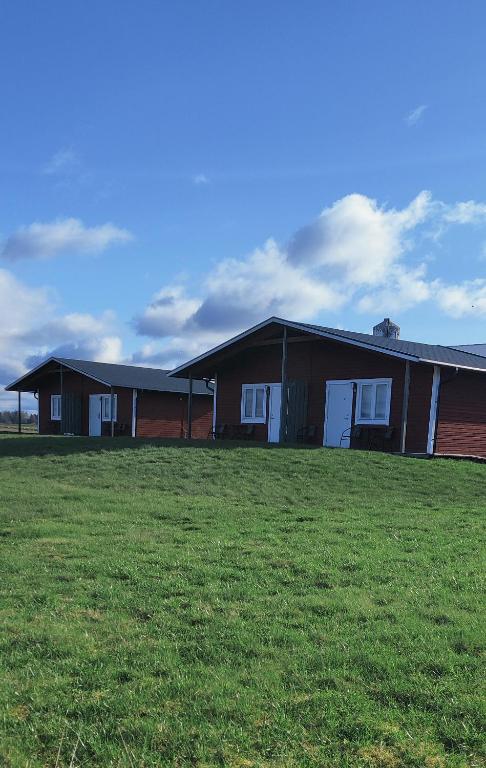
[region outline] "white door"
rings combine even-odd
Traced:
[[[328,447],[338,447],[349,448],[352,416],[353,400],[353,386],[352,382],[327,382],[326,393],[324,435],[324,445]]]
[[[269,386],[270,394],[268,408],[269,408],[268,425],[268,442],[278,443],[280,438],[280,427],[281,405],[281,384],[273,384]]]
[[[89,436],[101,436],[102,430],[101,431],[102,421],[102,399],[101,395],[89,395]]]

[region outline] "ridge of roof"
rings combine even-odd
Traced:
[[[164,369],[145,366],[133,365],[122,363],[112,363],[100,361],[93,361],[74,358],[69,358],[54,356],[56,357],[51,358],[67,364],[72,363],[78,363],[83,364],[87,363],[100,366],[127,369],[153,371],[164,374],[168,374],[171,369]]]
[[[292,321],[273,316],[221,344],[175,368],[168,375],[172,377],[181,376],[193,366],[201,362],[208,357],[239,341],[270,324],[277,323],[292,328],[312,332],[331,339],[342,340],[346,342],[372,350],[414,361],[486,372],[486,357],[473,353],[447,346],[417,342],[401,339],[394,339],[358,332],[332,328],[315,324]]]
[[[139,366],[92,361],[52,356],[6,387],[7,390],[14,388],[21,382],[37,372],[44,366],[51,362],[55,362],[65,366],[76,372],[89,377],[106,386],[121,387],[145,390],[186,394],[189,390],[189,380],[184,378],[177,379],[168,377],[168,369],[151,368]],[[205,380],[193,379],[193,395],[212,395],[212,391],[206,386]]]
[[[431,344],[403,339],[395,339],[357,332],[331,328],[314,324],[300,323],[298,325],[325,332],[351,340],[364,339],[366,343],[379,349],[386,349],[392,351],[399,351],[417,357],[424,362],[433,362],[446,365],[454,365],[454,357],[459,354],[456,361],[458,367],[470,367],[464,364],[468,358],[477,358],[481,362],[480,369],[486,369],[486,363],[484,363],[484,355],[474,352],[470,352],[458,346],[435,344]],[[436,360],[432,357],[422,357],[422,354],[430,355],[436,351]],[[471,345],[476,347],[481,345]],[[437,351],[441,353],[440,357]]]

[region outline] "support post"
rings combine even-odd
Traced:
[[[132,389],[132,426],[131,431],[132,437],[136,437],[137,417],[137,389]]]
[[[21,392],[19,389],[18,394],[18,433],[20,434],[22,430],[21,421]]]
[[[283,443],[286,437],[287,417],[287,363],[288,349],[287,328],[285,325],[283,329],[282,348],[281,373],[281,406],[280,421],[279,442]]]
[[[63,414],[63,368],[61,363],[60,366],[60,411],[61,409],[60,416],[60,431],[62,435],[64,433]]]
[[[114,399],[113,388],[111,385],[110,390],[110,408],[111,434],[112,439],[114,436]]]
[[[187,429],[187,439],[192,439],[192,409],[193,401],[192,403],[193,397],[193,380],[192,373],[190,373],[189,378],[188,408],[187,418],[188,422]]]
[[[212,434],[213,440],[216,439],[217,414],[217,373],[215,373],[214,378],[213,401],[213,409],[212,430]]]
[[[429,419],[429,423],[427,447],[427,452],[429,455],[433,455],[435,451],[435,442],[437,422],[437,410],[440,386],[441,371],[440,366],[434,365],[433,377],[431,395]]]
[[[409,389],[410,391],[410,363],[407,359],[405,366],[404,388],[402,410],[401,432],[400,445],[400,451],[403,455],[406,451],[406,439],[408,419]]]

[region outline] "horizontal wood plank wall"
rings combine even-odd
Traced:
[[[63,370],[63,391],[72,393],[82,397],[82,435],[89,435],[89,394],[110,394],[109,388],[85,376],[68,370]],[[61,427],[60,421],[51,421],[51,406],[50,399],[52,394],[61,394],[60,373],[47,373],[39,386],[39,431],[43,434],[59,434]],[[123,417],[123,405],[121,414]]]
[[[410,383],[407,427],[406,446],[406,451],[412,453],[426,453],[432,388],[433,366],[411,362],[410,369]]]
[[[322,445],[323,435],[325,396],[325,381],[331,379],[348,379],[389,377],[393,378],[390,418],[390,425],[396,428],[391,450],[398,450],[399,446],[405,363],[402,359],[391,357],[325,340],[317,341],[288,343],[288,378],[308,382],[308,424],[317,427],[315,442]],[[244,350],[218,368],[217,424],[239,425],[241,418],[241,386],[245,383],[273,383],[281,381],[281,347],[278,343]],[[267,426],[256,424],[255,429],[255,439],[267,441]]]
[[[436,453],[486,456],[486,375],[463,371],[459,371],[457,375],[447,369],[442,368],[437,431]]]
[[[281,345],[268,345],[243,350],[217,371],[218,381],[216,411],[216,424],[225,424],[229,426],[239,425],[241,421],[241,390],[242,384],[264,383],[278,383],[281,379]],[[257,423],[254,427],[254,440],[267,441],[268,430],[267,425]]]
[[[138,394],[137,403],[137,437],[145,437],[180,438],[185,436],[187,429],[187,408],[188,396],[184,394],[151,392],[145,391]],[[213,398],[208,396],[193,395],[193,406],[192,437],[198,439],[207,439],[212,428],[212,412]]]
[[[132,404],[132,389],[115,387],[112,393],[117,395],[117,421],[115,424],[115,435],[131,436]],[[102,422],[103,435],[111,435],[111,426],[110,422]],[[89,409],[89,402],[86,407]]]
[[[63,391],[72,393],[81,397],[82,409],[82,435],[89,435],[89,395],[94,394],[110,394],[110,388],[96,382],[83,375],[74,372],[64,371],[63,376]],[[50,417],[51,413],[51,406],[50,399],[52,394],[61,394],[60,378],[59,373],[45,375],[39,390],[39,430],[41,434],[59,434],[61,427],[60,421],[52,421]],[[132,390],[125,388],[114,388],[113,393],[117,395],[117,420],[115,427],[115,434],[131,434]],[[102,434],[107,436],[111,435],[111,426],[109,422],[102,422]]]

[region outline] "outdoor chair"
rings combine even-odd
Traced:
[[[377,428],[370,429],[369,442],[369,450],[374,450],[383,451],[391,449],[391,445],[395,431],[395,429],[392,425],[391,427]]]
[[[245,440],[251,440],[254,435],[255,427],[254,429],[254,424],[248,424],[242,426],[239,431],[238,438]]]
[[[214,429],[209,430],[208,439],[222,439],[227,436],[228,425],[224,424],[216,424]]]

